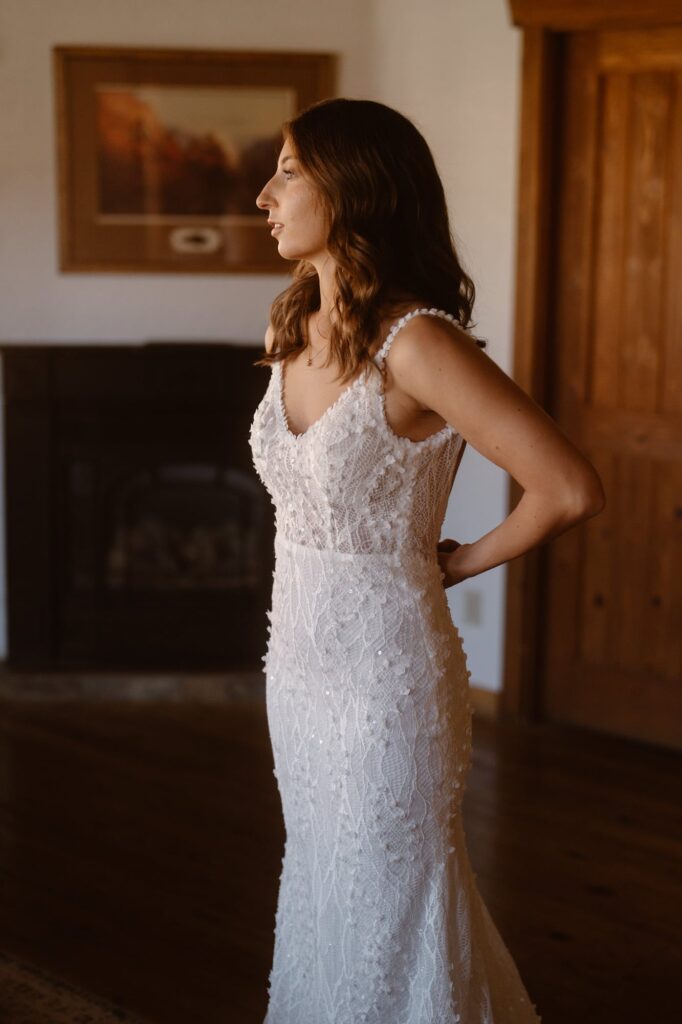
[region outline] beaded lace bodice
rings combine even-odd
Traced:
[[[250,433],[254,465],[275,503],[277,530],[293,542],[348,553],[394,552],[397,556],[415,552],[434,557],[463,439],[450,424],[421,441],[396,435],[387,422],[382,375],[371,367],[347,385],[333,404],[303,434],[295,435],[288,426],[284,402],[282,363],[274,363],[267,391],[256,413]],[[428,313],[453,321],[454,317],[445,311],[423,308],[407,314],[396,321],[374,359],[377,368],[382,364],[398,331],[410,318]]]

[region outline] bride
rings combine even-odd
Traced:
[[[254,415],[250,436],[254,464],[275,505],[277,527],[269,643],[265,657],[267,716],[286,829],[266,1024],[536,1024],[539,1019],[510,955],[479,893],[466,848],[460,808],[471,754],[471,709],[466,656],[444,590],[523,554],[602,510],[606,499],[594,468],[542,409],[496,366],[469,331],[475,287],[461,266],[450,233],[444,190],[427,143],[411,121],[375,101],[333,99],[313,105],[285,125],[276,171],[258,196],[283,260],[294,262],[293,282],[273,303],[261,364],[271,368],[267,389]],[[466,443],[517,479],[525,493],[503,523],[471,543],[438,540],[450,492]]]

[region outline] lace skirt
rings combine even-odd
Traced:
[[[266,1024],[472,1024],[537,1021],[515,968],[479,896],[466,851],[460,806],[471,757],[471,711],[468,668],[459,633],[452,622],[437,559],[379,554],[348,554],[306,547],[277,535],[268,649],[265,657],[267,717],[286,830]]]

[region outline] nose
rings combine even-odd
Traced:
[[[261,191],[257,197],[255,202],[259,209],[268,209],[271,204],[271,201],[267,193],[267,184]]]

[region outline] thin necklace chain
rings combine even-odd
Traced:
[[[307,364],[309,367],[313,365],[313,360],[317,355],[319,351],[313,351],[310,341],[308,341],[306,346],[309,350],[307,358]],[[319,329],[319,326],[317,329],[319,334],[323,337],[325,337]]]
[[[318,353],[312,350],[312,347],[309,340],[308,341],[307,346],[310,350],[308,354],[307,363],[308,366],[312,366],[313,359]],[[317,329],[319,334],[323,337],[324,336],[320,330],[318,325]]]

